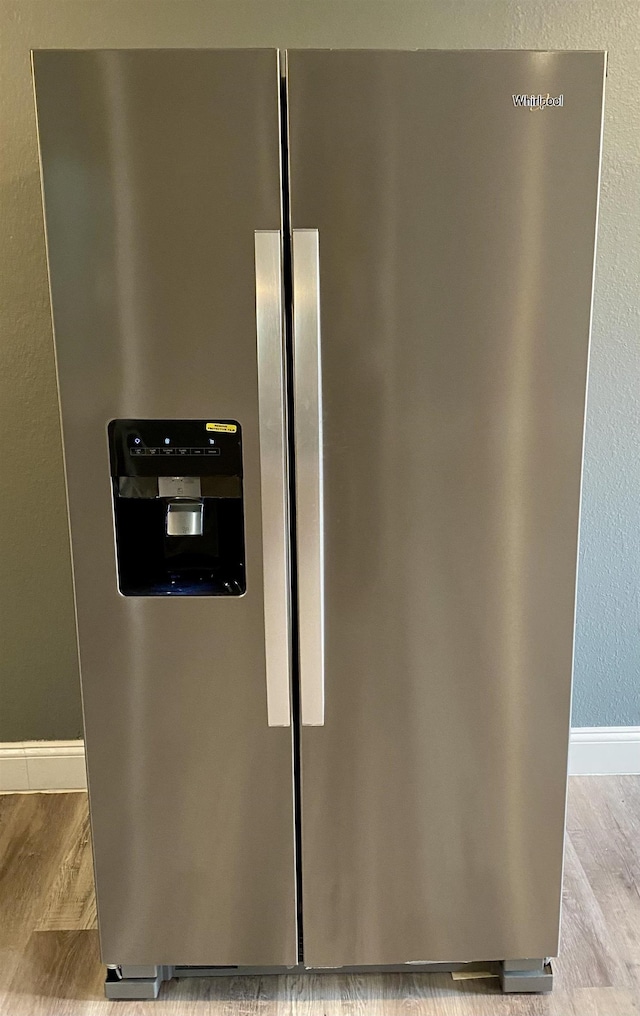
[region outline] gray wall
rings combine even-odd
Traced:
[[[4,481],[0,509],[2,659],[0,663],[0,740],[75,737],[81,730],[68,545],[46,277],[29,55],[30,47],[315,46],[426,48],[608,48],[610,61],[588,424],[578,611],[574,723],[578,725],[639,724],[640,718],[638,683],[638,577],[640,573],[640,475],[636,452],[640,420],[640,365],[637,291],[640,226],[640,62],[636,54],[640,30],[640,4],[635,0],[529,0],[519,3],[502,0],[394,0],[261,0],[225,2],[185,0],[3,0],[0,12],[3,46],[0,87],[0,135],[3,139],[0,172],[0,218],[3,224],[0,269],[1,348],[0,405]]]

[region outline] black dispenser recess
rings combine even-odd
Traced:
[[[112,420],[108,428],[115,525],[119,590],[125,596],[240,596],[246,591],[241,428],[237,421],[176,420]]]

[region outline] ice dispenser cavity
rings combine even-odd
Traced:
[[[108,425],[119,589],[125,596],[234,596],[246,591],[241,427],[236,421],[174,420],[114,420]]]

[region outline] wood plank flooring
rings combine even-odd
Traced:
[[[0,795],[0,1016],[287,1016],[633,1016],[640,1013],[640,777],[574,777],[570,782],[567,848],[566,852],[562,955],[555,963],[555,992],[546,996],[501,996],[496,979],[453,981],[449,975],[319,975],[175,980],[164,986],[157,1002],[106,1002],[102,988],[104,971],[99,961],[86,798],[84,794]]]

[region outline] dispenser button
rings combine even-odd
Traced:
[[[183,501],[181,502],[169,502],[167,506],[166,521],[166,536],[201,536],[203,532],[203,515],[204,507],[202,502]]]

